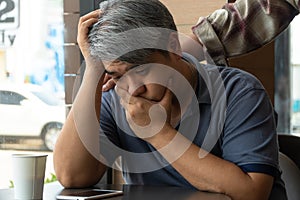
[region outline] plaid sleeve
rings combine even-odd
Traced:
[[[193,27],[193,31],[203,45],[206,52],[214,62],[213,64],[222,65],[227,65],[226,59],[235,56],[247,53],[256,49],[271,41],[273,39],[285,29],[286,29],[295,16],[299,13],[300,4],[300,0],[238,0],[234,3],[226,3],[223,8],[216,11],[206,17],[200,17],[198,23]]]

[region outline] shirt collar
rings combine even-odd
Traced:
[[[201,104],[211,104],[211,100],[210,96],[209,91],[204,80],[201,75],[201,71],[204,71],[205,73],[205,69],[202,64],[199,63],[197,59],[193,56],[187,53],[183,52],[182,54],[182,58],[186,61],[195,66],[198,72],[198,81],[196,89],[196,95],[198,99],[198,103]]]

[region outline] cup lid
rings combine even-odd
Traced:
[[[20,158],[25,157],[23,158],[30,157],[46,157],[49,155],[45,154],[12,154],[12,157],[22,157]]]

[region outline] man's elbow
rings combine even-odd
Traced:
[[[251,200],[255,199],[264,200],[268,200],[272,190],[274,179],[272,176],[260,173],[248,173],[248,177],[247,182],[241,183],[243,187],[239,187],[239,190],[235,190],[232,194],[233,195],[229,195],[232,199],[236,199]]]
[[[63,187],[68,188],[85,188],[90,187],[96,184],[100,181],[101,177],[95,176],[85,175],[81,173],[76,174],[72,174],[67,172],[60,172],[56,174],[57,178],[57,179]]]

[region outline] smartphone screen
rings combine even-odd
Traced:
[[[78,192],[63,192],[57,195],[56,198],[59,199],[79,200],[80,200],[99,199],[123,194],[123,191],[117,190],[111,190],[93,189],[89,189],[91,190],[87,190]]]

